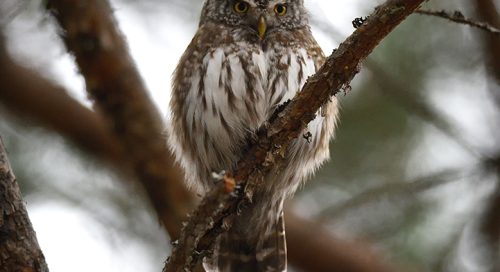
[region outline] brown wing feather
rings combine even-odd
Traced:
[[[258,271],[269,272],[277,272],[286,271],[287,266],[286,245],[282,205],[273,205],[267,202],[261,202],[252,208],[248,209],[243,212],[228,232],[222,234],[217,255],[211,261],[214,266],[218,268],[213,271],[226,272],[230,272],[234,271],[243,272],[254,272]],[[264,219],[262,216],[262,211],[267,211]]]

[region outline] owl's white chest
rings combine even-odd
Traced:
[[[242,45],[236,44],[234,48],[219,48],[211,51],[203,56],[201,68],[191,72],[190,85],[184,104],[186,134],[191,137],[189,146],[183,148],[190,148],[192,152],[185,152],[180,150],[176,153],[183,154],[182,162],[185,167],[197,166],[197,172],[207,173],[232,168],[248,139],[268,118],[277,105],[293,97],[303,86],[308,76],[315,72],[315,64],[313,59],[309,57],[305,49],[274,48],[265,52],[256,47],[246,48]],[[309,130],[321,130],[321,120],[315,120],[309,126]],[[191,177],[195,179],[204,179],[207,177]],[[196,154],[196,158],[185,154]]]

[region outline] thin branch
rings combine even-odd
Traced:
[[[226,192],[221,188],[216,188],[208,194],[183,231],[180,240],[164,270],[165,271],[177,271],[192,270],[201,259],[209,253],[217,235],[230,225],[232,220],[239,209],[243,209],[247,206],[252,194],[259,189],[259,184],[265,175],[280,158],[281,151],[286,149],[292,139],[297,138],[309,122],[314,119],[319,108],[343,88],[347,87],[357,72],[359,63],[367,57],[383,38],[387,36],[390,32],[419,6],[425,0],[390,0],[378,7],[365,23],[359,28],[328,58],[325,64],[314,76],[310,77],[301,92],[280,112],[276,114],[267,127],[258,132],[258,140],[241,159],[233,175],[240,188],[245,188],[244,193],[239,193],[234,197]]]
[[[96,107],[103,116],[124,150],[131,167],[146,191],[160,219],[172,237],[177,237],[178,223],[184,219],[189,209],[185,202],[190,199],[189,194],[179,183],[172,181],[179,179],[178,171],[173,168],[173,159],[167,149],[165,137],[161,134],[164,130],[162,118],[149,97],[143,82],[131,58],[123,38],[117,27],[108,1],[96,0],[67,0],[63,1],[49,0],[46,7],[54,16],[62,28],[61,35],[69,51],[74,55],[80,71],[84,77],[89,95],[94,99]],[[167,194],[169,201],[163,200]]]
[[[418,14],[433,16],[441,18],[457,23],[468,25],[472,27],[475,27],[493,34],[496,35],[500,35],[500,29],[494,27],[484,22],[478,22],[473,19],[467,18],[459,11],[454,11],[452,14],[444,10],[439,11],[435,11],[419,9],[414,12]]]
[[[0,138],[0,272],[20,271],[47,272],[48,268],[43,254],[40,248],[34,231],[28,216],[25,204],[22,199],[21,193],[15,177],[12,171],[2,139]]]

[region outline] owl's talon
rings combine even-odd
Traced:
[[[211,177],[214,183],[217,183],[223,180],[224,180],[224,175],[225,177],[226,171],[224,170],[220,171],[222,172],[216,173],[218,172],[213,172],[211,173]]]
[[[213,227],[215,224],[214,220],[212,220],[211,217],[207,223],[207,225],[209,228],[213,228]]]
[[[251,192],[247,190],[244,194],[244,200],[248,203],[253,203],[253,192]]]
[[[179,240],[173,240],[170,242],[173,247],[175,247],[179,244]]]
[[[227,217],[228,218],[224,218],[222,222],[222,229],[227,231],[228,230],[230,229],[232,225],[232,221],[231,218]]]
[[[312,139],[313,137],[312,133],[308,131],[309,132],[307,132],[303,134],[303,138],[306,139],[307,143],[310,143],[308,144],[312,143]]]
[[[241,215],[241,214],[244,209],[246,205],[245,202],[239,202],[237,205],[237,207],[236,212],[238,216]]]
[[[236,198],[241,194],[239,194],[242,190],[242,186],[237,184],[236,183],[234,190],[230,195],[235,198]]]

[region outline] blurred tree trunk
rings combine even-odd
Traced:
[[[41,272],[48,271],[44,256],[39,246],[24,204],[21,195],[18,184],[10,166],[6,152],[0,137],[0,210],[1,214],[0,221],[0,271],[11,272]]]

